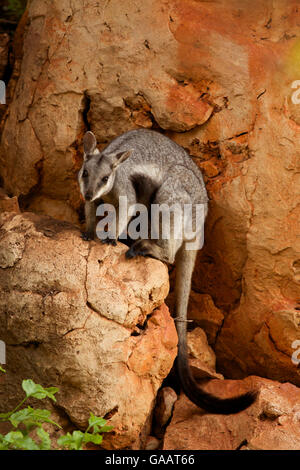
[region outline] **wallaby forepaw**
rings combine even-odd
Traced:
[[[149,250],[144,246],[143,241],[139,241],[132,245],[131,247],[125,254],[125,255],[127,259],[131,259],[137,256],[142,256],[144,257],[149,256]]]
[[[86,241],[88,241],[93,240],[94,236],[89,232],[82,232],[81,234],[81,238]]]
[[[126,251],[125,256],[127,259],[131,259],[135,257],[136,255],[137,257],[137,255],[134,250],[132,246],[130,249]]]
[[[106,239],[102,239],[101,241],[103,244],[107,244],[110,245],[115,246],[117,245],[117,241],[115,239],[111,239],[107,238]]]

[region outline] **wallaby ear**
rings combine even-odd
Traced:
[[[116,159],[112,166],[113,169],[117,168],[120,164],[124,162],[129,158],[133,151],[133,149],[129,149],[131,150],[121,152],[117,154],[116,155]]]
[[[83,139],[83,143],[84,151],[85,155],[93,154],[94,150],[96,149],[97,143],[95,136],[91,131],[87,131],[89,132],[86,132]]]

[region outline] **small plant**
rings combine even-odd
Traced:
[[[112,426],[106,426],[106,420],[98,417],[90,413],[89,424],[88,429],[84,432],[77,430],[72,433],[73,434],[68,433],[65,435],[60,437],[57,442],[60,447],[64,447],[70,450],[83,450],[83,445],[90,442],[98,445],[101,444],[103,438],[101,433],[108,432],[112,430]]]
[[[4,10],[8,12],[8,14],[12,14],[14,16],[18,18],[20,18],[24,12],[24,11],[26,7],[27,0],[8,0],[7,3],[7,4],[4,8]]]
[[[48,398],[55,402],[56,400],[55,395],[58,391],[58,388],[54,387],[45,388],[29,379],[22,382],[22,387],[26,395],[22,401],[10,412],[0,414],[0,422],[9,422],[12,426],[12,430],[5,435],[0,434],[0,450],[10,450],[14,449],[25,450],[51,450],[51,442],[49,434],[43,427],[43,423],[48,423],[61,429],[61,426],[52,420],[50,411],[45,409],[38,409],[28,406],[25,408],[21,408],[29,398],[34,398],[41,400]],[[101,444],[103,438],[102,433],[111,431],[112,427],[106,425],[106,420],[98,417],[90,413],[87,430],[84,432],[77,430],[59,437],[57,441],[59,448],[71,450],[83,450],[83,446],[88,443]],[[1,367],[1,371],[5,372]]]

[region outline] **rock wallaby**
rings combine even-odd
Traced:
[[[129,207],[141,202],[148,207],[155,204],[171,206],[176,205],[183,209],[185,205],[193,207],[188,216],[179,217],[173,214],[169,239],[161,236],[160,227],[155,227],[160,236],[155,239],[137,239],[126,253],[128,259],[138,256],[150,256],[168,263],[176,262],[176,325],[179,339],[177,365],[181,385],[184,392],[191,401],[208,412],[223,414],[237,413],[251,405],[256,397],[256,392],[250,392],[232,398],[222,399],[204,391],[195,381],[190,370],[188,361],[186,333],[187,327],[186,318],[192,275],[198,249],[202,248],[204,238],[198,234],[203,233],[203,228],[208,206],[208,199],[201,172],[184,149],[165,136],[153,131],[140,129],[127,132],[116,138],[101,152],[97,148],[96,138],[90,131],[85,134],[83,142],[84,150],[84,161],[78,176],[80,189],[85,201],[86,231],[82,234],[85,240],[93,239],[95,234],[96,220],[96,201],[100,199],[105,203],[111,204],[117,209],[120,196],[126,196]],[[127,230],[130,219],[128,215],[120,221],[117,210],[117,233],[111,234],[103,242],[114,244],[120,235]],[[203,212],[199,222],[195,209],[198,205]],[[182,225],[182,237],[176,237],[176,230]]]

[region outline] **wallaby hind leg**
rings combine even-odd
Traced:
[[[177,247],[176,241],[172,240],[162,240],[158,241],[154,240],[146,240],[142,239],[136,241],[126,253],[126,256],[128,259],[133,258],[136,256],[152,257],[167,263],[172,264],[175,259],[176,245]]]
[[[153,240],[145,240],[141,239],[134,242],[130,249],[126,253],[126,257],[129,259],[133,258],[137,256],[152,257],[160,260],[165,262],[169,262],[169,258],[165,251],[162,247],[158,246]]]
[[[176,253],[182,243],[181,232],[178,237],[176,230],[178,227],[178,222],[173,212],[170,213],[170,226],[166,228],[165,237],[164,235],[162,221],[161,217],[153,221],[151,219],[151,229],[149,230],[148,239],[139,239],[133,244],[126,254],[126,258],[132,258],[139,255],[142,256],[149,256],[170,264],[174,264]],[[183,224],[180,219],[180,224]]]

